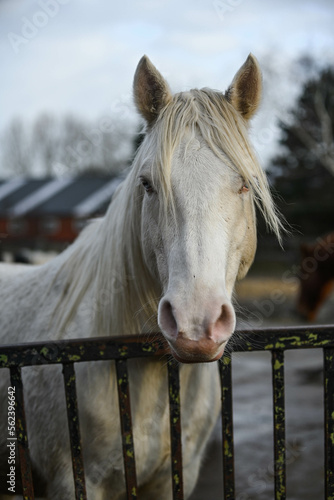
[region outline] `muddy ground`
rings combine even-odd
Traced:
[[[272,500],[274,496],[271,371],[270,353],[235,353],[233,357],[233,390],[236,480],[236,500]],[[287,498],[291,500],[321,500],[324,496],[323,465],[324,461],[323,398],[322,371],[322,351],[318,349],[303,350],[286,352],[286,419],[287,441]],[[297,288],[295,284],[284,284],[278,279],[250,278],[241,283],[237,290],[237,300],[239,311],[239,328],[302,324],[294,313]],[[221,428],[218,422],[207,451],[197,486],[190,500],[217,500],[223,498],[221,440],[220,436]],[[321,310],[316,322],[322,324],[334,323],[334,295]]]

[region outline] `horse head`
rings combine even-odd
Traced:
[[[247,137],[247,125],[259,105],[261,90],[261,73],[256,59],[250,55],[235,77],[225,94],[207,89],[196,89],[172,95],[169,85],[145,55],[138,64],[134,80],[134,95],[137,108],[147,123],[146,134],[136,159],[138,188],[141,196],[141,242],[146,265],[161,287],[161,298],[158,309],[158,323],[173,352],[175,358],[183,362],[213,361],[221,357],[227,342],[234,331],[236,322],[232,299],[233,288],[236,280],[245,276],[253,260],[256,248],[256,225],[254,204],[260,199],[267,221],[277,229],[278,223],[265,176],[258,164]]]

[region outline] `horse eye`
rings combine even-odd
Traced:
[[[152,186],[149,181],[145,178],[141,178],[141,184],[142,184],[144,188],[147,193],[152,193],[154,191]]]
[[[249,191],[250,189],[249,184],[245,181],[244,180],[242,187],[239,191],[240,195],[241,193],[245,193]]]

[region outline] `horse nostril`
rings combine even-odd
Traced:
[[[217,340],[227,340],[233,332],[235,327],[235,315],[233,307],[228,303],[226,303],[221,306],[221,311],[220,315],[214,324],[211,325],[208,330],[208,337]]]
[[[229,326],[234,326],[235,319],[235,315],[233,307],[229,304],[223,304],[221,308],[221,315],[219,319],[225,324]]]
[[[221,308],[221,314],[219,320],[224,321],[229,320],[229,319],[231,315],[230,309],[228,305],[227,304],[223,304]]]
[[[173,308],[171,304],[168,300],[164,299],[160,304],[159,308],[158,321],[160,327],[168,336],[176,338],[178,333],[178,326],[173,312]]]

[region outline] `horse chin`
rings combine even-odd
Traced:
[[[220,359],[223,355],[227,341],[223,342],[217,349],[217,345],[213,346],[207,346],[210,348],[203,349],[200,342],[192,341],[190,340],[185,342],[183,339],[182,344],[187,344],[181,346],[173,345],[169,342],[171,348],[171,352],[174,358],[179,362],[188,364],[191,363],[206,363],[216,361]]]

